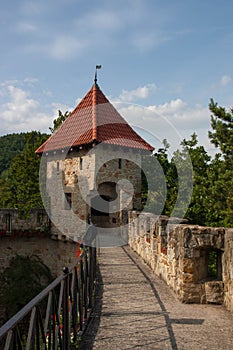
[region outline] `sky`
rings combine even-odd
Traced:
[[[80,100],[89,90],[93,83],[96,65],[103,65],[98,72],[98,84],[103,92],[128,122],[145,138],[157,148],[161,147],[163,138],[168,140],[174,150],[184,138],[189,139],[193,132],[197,133],[199,142],[210,154],[215,152],[214,146],[209,143],[208,132],[211,128],[208,105],[211,97],[221,106],[228,108],[233,107],[233,26],[232,22],[233,6],[232,0],[108,0],[39,0],[9,0],[0,2],[0,36],[1,44],[0,67],[0,135],[35,130],[48,133],[60,109],[63,113],[72,111]]]

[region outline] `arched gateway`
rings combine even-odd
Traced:
[[[70,114],[58,130],[44,143],[36,150],[37,154],[42,156],[46,161],[47,168],[46,183],[47,193],[45,202],[50,204],[48,209],[52,224],[52,235],[66,235],[77,241],[81,239],[90,224],[94,225],[102,230],[107,229],[105,235],[110,233],[111,229],[120,228],[124,223],[126,215],[122,215],[129,209],[135,209],[140,210],[141,204],[141,154],[152,152],[154,148],[135,132],[116,110],[103,93],[95,80],[94,84],[74,110]]]

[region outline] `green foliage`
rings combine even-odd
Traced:
[[[147,170],[143,176],[143,181],[142,192],[144,204],[149,197],[150,199],[149,205],[145,206],[145,210],[150,211],[157,214],[156,210],[164,203],[162,214],[181,217],[185,216],[191,223],[212,226],[226,226],[233,227],[233,168],[230,164],[230,145],[228,145],[228,156],[224,158],[222,154],[217,154],[212,160],[202,145],[198,145],[197,135],[193,133],[189,140],[184,139],[181,143],[182,149],[174,152],[170,160],[168,156],[168,144],[164,139],[164,148],[159,149],[152,157],[147,157],[146,161],[147,165],[142,168]],[[166,183],[166,191],[164,191],[160,173],[156,169],[153,164],[153,157],[158,161],[162,168]],[[154,186],[149,188],[146,180],[147,176],[154,183],[162,184],[161,188]],[[166,195],[165,204],[163,196]]]
[[[142,202],[144,210],[152,212],[157,215],[164,213],[164,204],[166,200],[167,189],[166,186],[166,172],[169,168],[168,156],[167,152],[169,145],[165,139],[164,142],[164,148],[159,149],[158,152],[151,156],[144,156],[142,159]]]
[[[47,266],[45,266],[39,258],[35,256],[30,257],[28,256],[23,256],[17,255],[10,260],[9,267],[0,273],[0,307],[4,312],[4,317],[5,321],[11,317],[30,301],[34,297],[48,285],[52,281],[52,277],[50,271]]]
[[[62,125],[62,124],[68,116],[69,116],[70,112],[66,111],[64,115],[59,109],[58,113],[58,117],[57,118],[53,120],[53,127],[51,127],[49,128],[52,134],[53,133]]]
[[[164,207],[163,209],[162,214],[167,215],[171,215],[172,212],[174,208],[174,206],[176,202],[178,190],[178,180],[177,169],[173,162],[169,159],[169,150],[170,146],[168,142],[164,138],[163,143],[164,147],[159,149],[158,150],[153,156],[157,159],[161,166],[163,170],[165,183],[166,187],[166,197],[164,200]]]
[[[195,133],[191,135],[191,140],[183,140],[181,144],[183,147],[183,151],[187,152],[187,153],[190,158],[192,169],[192,184],[193,188],[192,195],[189,206],[185,215],[185,217],[189,219],[190,222],[205,225],[206,221],[207,212],[209,209],[206,203],[206,199],[208,196],[208,189],[209,185],[208,180],[208,171],[211,158],[210,157],[205,150],[203,146],[199,146],[197,136]]]
[[[1,151],[0,158],[0,174],[1,176],[2,172],[8,169],[12,161],[16,155],[22,152],[25,146],[26,142],[25,137],[26,133],[22,133],[18,134],[13,134],[5,135],[0,137],[0,147]]]
[[[225,108],[219,107],[217,103],[216,104],[212,98],[210,101],[209,108],[213,115],[211,115],[211,124],[213,131],[209,133],[209,137],[211,141],[215,146],[219,148],[226,162],[230,162],[232,166],[233,156],[233,109],[228,113]]]
[[[223,226],[233,227],[233,108],[228,113],[225,108],[218,106],[211,98],[209,108],[212,113],[211,118],[211,124],[213,131],[209,133],[210,140],[221,151],[216,156],[211,165],[210,172],[210,192],[209,197],[213,212],[213,216],[209,221],[215,225],[218,223]]]
[[[35,150],[47,139],[48,135],[33,131],[24,135],[25,139],[25,146],[22,152],[17,155],[11,162],[9,168],[4,172],[0,178],[0,207],[7,207],[18,208],[22,217],[28,216],[31,208],[36,208],[43,207],[39,187],[39,172],[40,158],[35,154]]]
[[[217,252],[213,250],[210,250],[208,253],[208,276],[215,278],[217,277]]]

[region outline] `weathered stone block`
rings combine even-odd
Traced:
[[[207,303],[209,303],[222,304],[224,299],[224,285],[222,281],[210,281],[205,283],[205,287],[206,299]]]
[[[183,272],[186,273],[193,274],[194,272],[194,261],[190,259],[183,259],[182,262],[181,267]]]
[[[181,279],[182,277],[183,283],[187,283],[187,284],[195,282],[195,279],[193,274],[191,273],[183,273]]]

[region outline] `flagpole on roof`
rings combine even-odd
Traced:
[[[96,65],[96,66],[95,76],[94,83],[97,84],[97,70],[102,68],[102,66],[100,65]]]

